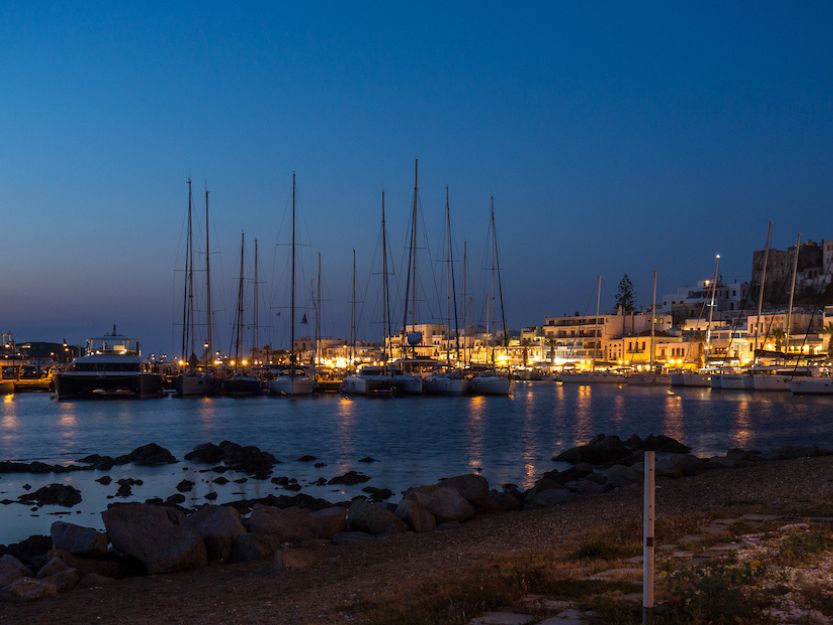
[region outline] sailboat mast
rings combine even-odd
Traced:
[[[592,366],[595,370],[595,363],[599,356],[600,330],[599,318],[600,314],[601,293],[602,283],[602,276],[600,275],[597,279],[597,297],[594,330],[594,353]]]
[[[237,320],[235,347],[235,370],[240,370],[240,362],[242,354],[242,349],[244,305],[244,264],[245,242],[245,234],[241,231],[241,242],[240,261],[239,278],[238,297]]]
[[[356,321],[356,251],[353,247],[352,254],[352,279],[351,312],[350,346],[350,363],[351,367],[355,365],[356,355],[357,332]]]
[[[657,271],[653,270],[652,287],[652,300],[651,323],[650,346],[650,366],[652,373],[654,366],[654,353],[656,314],[656,300],[657,278]]]
[[[385,193],[383,189],[381,196],[382,260],[383,314],[383,329],[385,346],[384,353],[385,365],[390,359],[390,347],[389,343],[391,336],[390,301],[389,295],[388,272],[388,257],[385,207]]]
[[[296,274],[296,225],[295,221],[296,217],[296,176],[294,171],[292,177],[292,202],[291,225],[291,291],[290,314],[290,378],[295,378],[295,372],[296,356],[295,351],[295,308],[296,304],[295,300]]]
[[[791,330],[791,325],[793,309],[794,296],[798,264],[798,259],[800,248],[800,233],[798,233],[796,238],[795,251],[793,261],[791,284],[788,308],[788,314],[785,335],[785,352],[789,353],[789,345]]]
[[[757,359],[757,353],[760,330],[760,320],[763,306],[765,285],[767,269],[769,250],[771,240],[772,222],[769,220],[767,234],[761,278],[758,296],[756,322],[753,352],[753,359]]]
[[[206,245],[206,304],[207,324],[206,357],[208,365],[213,359],[213,319],[211,293],[210,253],[209,218],[209,192],[207,188],[205,190],[205,223]]]
[[[715,305],[717,287],[719,276],[719,268],[720,256],[718,253],[715,257],[715,268],[714,277],[712,283],[712,291],[710,299],[709,312],[706,337],[705,350],[704,358],[708,356],[708,351],[710,347],[711,331]]]
[[[467,354],[468,334],[467,327],[469,307],[467,286],[468,274],[467,247],[467,241],[464,239],[463,254],[463,274],[462,278],[463,298],[463,314],[462,327],[466,337],[463,350],[464,357],[464,361],[467,361]]]
[[[181,361],[188,361],[188,356],[187,352],[189,321],[188,317],[189,305],[189,282],[190,268],[189,264],[191,236],[191,216],[192,194],[192,185],[190,177],[185,180],[188,190],[187,226],[186,233],[185,273],[183,295],[182,324],[181,339]]]
[[[455,348],[457,365],[459,366],[460,362],[460,331],[457,304],[455,279],[454,268],[453,243],[453,239],[450,214],[450,208],[448,198],[448,188],[446,185],[446,215],[448,236],[449,275],[451,299],[454,317]],[[451,323],[451,319],[449,319],[449,327]]]
[[[407,332],[409,300],[413,297],[412,314],[412,323],[415,327],[416,319],[416,245],[417,238],[416,234],[417,222],[418,192],[418,159],[415,159],[415,175],[412,206],[411,224],[408,257],[408,266],[405,284],[405,290],[401,344],[402,357],[406,356]]]
[[[253,296],[253,332],[252,355],[254,360],[259,344],[259,264],[258,239],[254,238],[254,273]]]
[[[411,311],[412,317],[412,327],[415,332],[417,317],[417,250],[418,238],[417,234],[418,220],[418,159],[415,159],[414,184],[412,214],[412,242],[411,249],[413,269],[411,274],[412,282],[412,287],[411,291],[412,303]]]
[[[321,325],[321,254],[319,251],[317,255],[318,264],[317,268],[316,291],[316,301],[315,312],[316,316],[315,323],[315,348],[313,360],[313,364],[317,367],[319,363],[320,357]]]
[[[451,350],[452,296],[452,267],[450,254],[451,250],[450,212],[449,205],[449,192],[447,184],[445,187],[445,205],[446,227],[446,232],[448,239],[448,257],[447,261],[448,265],[447,278],[447,330],[446,353],[447,366],[450,370],[451,364]]]
[[[187,257],[188,307],[188,346],[189,348],[186,360],[190,361],[191,356],[195,354],[194,309],[193,267],[193,220],[192,197],[192,184],[189,177],[188,184],[189,191],[188,214],[188,228]]]

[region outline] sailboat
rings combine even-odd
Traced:
[[[187,179],[188,195],[185,287],[183,307],[182,349],[181,366],[187,367],[175,381],[176,396],[204,396],[214,393],[217,389],[217,380],[210,370],[213,340],[212,323],[209,233],[209,191],[205,189],[206,257],[207,339],[205,346],[205,360],[201,371],[195,352],[193,262],[192,184],[191,178]]]
[[[667,374],[657,373],[654,362],[655,348],[656,320],[656,304],[657,272],[654,270],[652,280],[652,298],[650,339],[649,348],[649,370],[646,372],[639,372],[626,376],[626,383],[630,385],[647,386],[668,385],[671,377]]]
[[[502,376],[495,369],[479,373],[470,379],[468,383],[468,391],[474,395],[509,395],[514,390],[515,382],[511,377],[511,373]],[[490,197],[490,217],[489,226],[491,242],[492,269],[492,301],[494,297],[494,287],[496,282],[501,314],[504,348],[508,348],[509,336],[506,320],[500,268],[499,251],[497,240],[494,212],[494,198]],[[495,348],[493,344],[492,349],[492,362],[494,367],[495,355]]]
[[[720,255],[716,253],[715,260],[715,268],[709,304],[709,315],[706,330],[706,337],[704,348],[703,362],[704,366],[695,371],[688,371],[673,373],[670,378],[671,386],[681,386],[688,387],[709,388],[712,384],[712,378],[719,375],[719,370],[708,366],[708,359],[711,341],[711,330],[714,314],[719,273]],[[699,320],[702,319],[702,311]]]
[[[244,283],[245,279],[244,273],[245,235],[241,231],[240,266],[238,284],[238,295],[234,342],[234,349],[233,372],[232,376],[224,381],[223,387],[226,394],[233,397],[240,397],[260,395],[262,391],[261,381],[256,377],[246,372],[243,356],[244,326],[244,306],[245,290]]]
[[[468,388],[468,378],[460,369],[461,358],[459,321],[458,316],[454,271],[453,240],[452,235],[448,187],[446,185],[445,194],[445,207],[448,263],[447,282],[447,314],[446,361],[445,371],[429,375],[423,382],[424,390],[427,394],[442,395],[464,395]],[[456,351],[455,364],[451,361],[452,321]]]
[[[423,381],[421,375],[425,370],[433,369],[433,362],[416,357],[416,351],[423,338],[422,333],[416,330],[417,304],[417,282],[418,204],[419,200],[418,189],[418,159],[415,159],[414,179],[408,257],[408,266],[405,283],[405,293],[403,311],[403,320],[401,336],[401,358],[393,363],[399,369],[391,372],[391,383],[399,394],[417,395],[423,393]],[[410,333],[408,329],[409,300],[410,301],[411,323]],[[412,351],[412,357],[407,357],[407,351],[409,347]]]
[[[296,287],[296,177],[293,171],[292,178],[291,238],[291,275],[290,330],[290,350],[289,367],[285,374],[273,379],[269,384],[270,394],[282,396],[296,396],[312,394],[315,386],[315,377],[308,375],[305,369],[298,364],[295,346]]]
[[[602,276],[598,276],[597,281],[596,313],[594,327],[594,352],[592,360],[592,367],[591,371],[585,371],[562,373],[560,379],[562,383],[591,384],[619,384],[624,382],[624,376],[618,373],[604,370],[596,370],[596,362],[600,354],[601,331],[600,317],[601,313],[601,298]]]

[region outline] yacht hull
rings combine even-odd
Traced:
[[[791,383],[794,379],[793,376],[774,374],[772,375],[756,375],[752,376],[753,386],[754,390],[759,391],[766,391],[789,392]]]
[[[269,384],[269,390],[271,395],[286,396],[298,396],[309,395],[313,393],[315,382],[313,378],[305,376],[298,376],[294,377],[288,376],[283,376],[272,380]]]
[[[419,377],[407,375],[394,375],[390,377],[390,382],[397,394],[408,395],[419,395],[423,393],[423,380]]]
[[[223,389],[226,395],[233,397],[248,397],[261,395],[263,390],[262,385],[260,380],[252,376],[235,376],[228,379],[223,382]]]
[[[562,374],[561,379],[562,383],[569,384],[620,384],[625,382],[624,376],[615,373],[595,372],[589,372],[587,373],[582,373]]]
[[[0,380],[0,394],[10,394],[14,393],[15,388],[13,382],[8,380]]]
[[[203,396],[212,394],[216,392],[218,387],[217,380],[214,376],[201,373],[186,373],[175,380],[176,395],[181,397],[192,396]]]
[[[424,380],[423,387],[425,393],[431,395],[447,395],[456,396],[465,394],[468,389],[468,379],[461,377],[454,377],[446,375],[431,375]]]
[[[753,389],[753,383],[752,376],[745,374],[722,374],[718,376],[712,376],[712,388],[719,388],[723,390],[749,390]],[[714,384],[715,378],[719,378],[719,387],[715,387]]]
[[[515,382],[507,377],[499,376],[479,376],[470,379],[468,386],[469,393],[475,395],[508,395],[514,390]]]
[[[89,399],[126,398],[141,399],[157,397],[161,397],[163,392],[163,381],[160,375],[152,373],[136,372],[113,373],[73,372],[61,372],[54,377],[55,392],[58,399]]]
[[[833,395],[833,378],[811,378],[806,378],[793,380],[790,384],[790,391],[796,395]]]
[[[637,373],[627,377],[625,381],[627,385],[636,386],[667,386],[671,384],[671,376],[667,375],[651,373]]]

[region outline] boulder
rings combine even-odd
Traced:
[[[58,592],[64,592],[73,588],[78,584],[80,577],[76,569],[65,569],[42,579],[43,581],[55,586]]]
[[[632,450],[617,436],[606,436],[602,434],[594,438],[589,443],[564,451],[552,459],[556,461],[568,462],[572,464],[587,463],[596,465],[601,464],[614,464],[632,454]]]
[[[592,480],[582,479],[574,481],[572,490],[579,495],[589,495],[602,493],[607,491],[608,487],[605,485]]]
[[[126,464],[130,462],[146,466],[159,466],[178,462],[171,452],[155,443],[151,443],[135,449],[128,454],[115,458],[115,464]]]
[[[200,535],[192,529],[185,516],[181,511],[169,507],[140,503],[131,503],[109,507],[102,515],[107,532],[114,547],[123,553],[133,556],[142,562],[151,574],[185,569],[207,565],[206,547]]]
[[[340,532],[336,534],[331,538],[331,542],[335,545],[351,545],[375,540],[375,536],[367,532],[357,531],[347,531],[345,532]]]
[[[376,462],[376,459],[370,456],[365,456],[359,460],[359,462],[364,463],[371,463]]]
[[[491,490],[486,504],[481,507],[481,511],[504,512],[520,510],[521,500],[516,494],[510,492]]]
[[[362,491],[368,494],[373,501],[383,501],[388,499],[393,496],[394,492],[389,489],[385,488],[379,488],[371,486],[367,486],[362,489]]]
[[[47,554],[52,548],[52,541],[50,536],[42,535],[33,535],[17,543],[10,544],[6,547],[4,552],[13,556],[25,565],[34,570],[38,568],[48,560]]]
[[[65,551],[59,550],[51,550],[48,555],[50,559],[57,558],[61,560],[70,568],[77,570],[82,579],[85,575],[94,574],[113,578],[120,577],[129,572],[128,567],[124,566],[122,562],[109,557],[105,558],[95,558],[76,556]]]
[[[345,531],[346,525],[347,509],[340,506],[334,506],[327,508],[311,512],[311,515],[315,521],[317,526],[317,532],[319,537],[329,539],[337,533]]]
[[[408,527],[395,514],[382,505],[373,503],[360,499],[356,499],[351,504],[347,516],[347,526],[349,530],[369,533],[374,535],[389,534],[405,531]]]
[[[489,495],[489,485],[487,480],[481,476],[474,474],[467,474],[444,479],[438,485],[452,488],[456,490],[462,497],[475,506],[479,506],[483,505],[487,502]]]
[[[396,515],[406,523],[416,532],[424,532],[433,530],[436,526],[436,519],[433,514],[418,502],[416,498],[406,497],[398,505],[396,511]]]
[[[172,505],[176,506],[177,505],[184,503],[186,499],[184,495],[180,493],[175,493],[175,494],[168,496],[164,501],[165,504]]]
[[[106,486],[110,484],[112,480],[111,476],[105,475],[95,480],[96,482]]]
[[[237,536],[233,539],[231,553],[229,559],[230,562],[241,562],[258,561],[268,558],[275,550],[272,546],[261,540],[254,534],[247,533]]]
[[[224,453],[220,446],[209,442],[207,443],[197,445],[192,451],[185,454],[184,459],[207,464],[215,464],[222,461]]]
[[[526,509],[530,508],[549,507],[567,503],[575,499],[576,495],[567,489],[550,489],[530,494],[525,498],[523,507]]]
[[[53,557],[42,567],[38,570],[36,577],[42,579],[63,571],[67,570],[70,568],[61,558]]]
[[[315,537],[318,530],[317,524],[309,512],[300,508],[292,507],[283,509],[270,506],[257,505],[253,510],[248,521],[249,530],[263,540],[271,544],[273,548],[287,542],[298,542]]]
[[[91,588],[105,586],[115,581],[113,578],[94,573],[89,573],[80,578],[77,586],[84,588]]]
[[[427,486],[419,487],[408,492],[406,497],[414,498],[425,508],[434,515],[438,523],[450,521],[467,521],[475,515],[474,507],[454,488],[440,485],[438,486]]]
[[[331,478],[327,483],[331,485],[338,484],[353,485],[369,481],[371,478],[368,476],[352,470],[342,475]]]
[[[20,501],[28,503],[34,503],[38,505],[58,505],[66,507],[71,507],[81,502],[82,498],[79,490],[70,485],[56,483],[42,487],[31,493],[28,493],[20,496]]]
[[[30,572],[26,566],[15,557],[9,554],[0,556],[0,587],[3,587],[22,577],[30,575]]]
[[[818,446],[782,446],[774,451],[773,456],[774,459],[793,459],[826,455]]]
[[[244,446],[228,441],[223,441],[218,445],[208,443],[197,445],[192,451],[185,455],[185,459],[208,464],[215,464],[222,461],[226,464],[228,469],[253,474],[269,474],[276,463],[280,462],[273,455],[254,446]]]
[[[0,591],[0,601],[17,602],[22,602],[29,601],[56,595],[58,591],[54,585],[45,581],[27,577],[22,577],[5,586]]]
[[[607,484],[613,488],[617,488],[642,482],[643,477],[642,473],[638,471],[633,467],[621,465],[613,465],[604,472],[607,479]]]
[[[688,454],[692,448],[681,443],[675,439],[664,435],[650,435],[644,439],[640,445],[632,448],[647,451],[652,451],[664,453]]]
[[[108,539],[105,534],[94,529],[60,521],[56,521],[52,525],[50,530],[53,547],[77,555],[87,555],[102,556],[106,555]]]
[[[209,561],[224,561],[230,559],[234,537],[247,533],[241,520],[239,512],[234,508],[226,506],[206,505],[195,512],[188,517],[192,527],[205,540]]]
[[[190,492],[195,484],[194,482],[186,479],[181,480],[176,486],[176,490],[180,492]]]

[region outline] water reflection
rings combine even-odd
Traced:
[[[745,394],[736,405],[735,412],[734,430],[732,434],[731,440],[734,447],[745,448],[751,445],[752,435],[750,428],[749,401]]]
[[[357,409],[355,400],[345,397],[341,397],[338,402],[337,407],[336,432],[340,457],[337,466],[340,472],[346,471],[349,464],[347,457],[353,454],[355,445],[353,433]]]
[[[592,430],[592,401],[591,396],[592,388],[590,385],[582,384],[577,387],[576,408],[576,416],[574,444],[579,445],[587,443],[593,435]]]
[[[468,402],[467,438],[468,442],[468,456],[467,465],[470,470],[474,470],[482,467],[483,462],[484,430],[484,416],[487,402],[487,398],[483,396],[474,396]]]
[[[213,432],[215,428],[215,422],[219,414],[216,399],[206,396],[199,400],[198,416],[203,427],[204,432],[209,433]]]
[[[624,409],[625,403],[624,394],[617,394],[614,399],[614,409],[613,418],[614,422],[619,423],[624,419],[625,413]]]
[[[663,426],[663,433],[666,435],[681,441],[685,439],[684,426],[685,425],[682,396],[667,394],[664,403]]]

